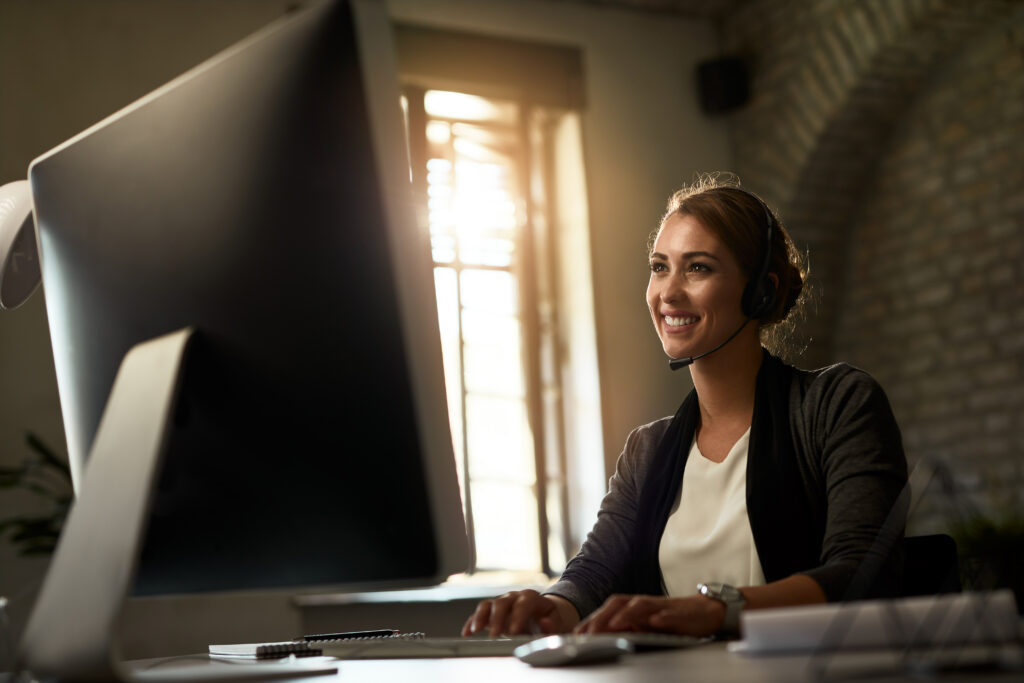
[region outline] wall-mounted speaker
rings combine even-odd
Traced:
[[[738,57],[724,57],[699,63],[697,67],[697,83],[701,106],[704,112],[710,115],[726,113],[743,106],[750,97],[749,74],[746,62]]]

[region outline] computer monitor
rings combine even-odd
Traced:
[[[79,505],[106,515],[118,491],[146,480],[121,481],[117,470],[135,467],[130,430],[143,424],[164,387],[144,374],[126,379],[144,398],[122,398],[118,410],[106,404],[123,358],[136,346],[187,327],[194,331],[175,383],[157,468],[140,557],[133,581],[135,594],[276,589],[298,591],[430,585],[467,568],[468,549],[447,416],[428,237],[414,222],[390,26],[382,2],[320,2],[292,14],[211,59],[35,160],[30,168],[42,274],[60,396]],[[106,481],[95,482],[89,456],[99,429],[109,453]],[[93,529],[101,546],[116,529]],[[75,510],[65,533],[75,531]],[[77,630],[79,615],[66,615]]]

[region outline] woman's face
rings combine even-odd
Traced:
[[[730,250],[712,233],[691,216],[674,214],[663,223],[656,240],[650,261],[651,273],[646,296],[654,325],[666,353],[673,358],[694,356],[710,350],[725,340],[743,324],[746,319],[741,309],[741,298],[747,279]]]

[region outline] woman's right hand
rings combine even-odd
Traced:
[[[568,632],[581,620],[573,604],[557,595],[542,595],[530,589],[506,593],[500,597],[481,601],[475,611],[466,622],[462,630],[462,636],[471,636],[488,628],[490,638],[506,635],[528,634],[540,632],[546,634]]]

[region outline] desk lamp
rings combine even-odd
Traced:
[[[28,180],[20,180],[0,186],[0,310],[11,310],[18,307],[35,291],[41,280],[37,247],[34,232],[31,191]]]

